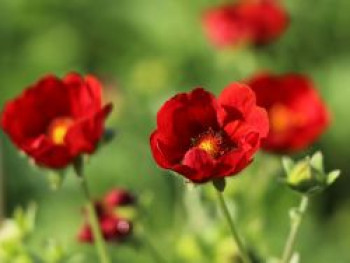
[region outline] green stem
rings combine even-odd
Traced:
[[[293,219],[292,217],[290,232],[284,249],[282,258],[281,263],[289,263],[290,260],[293,253],[297,237],[301,223],[307,209],[309,200],[308,196],[304,195],[303,195],[299,206],[297,209],[297,213]]]
[[[229,225],[234,241],[235,242],[240,253],[242,259],[244,263],[251,263],[251,260],[247,250],[244,245],[238,233],[232,218],[230,214],[227,206],[223,196],[222,192],[215,187],[218,197],[220,206],[223,213]]]
[[[89,218],[89,222],[92,230],[94,242],[96,249],[100,259],[100,263],[111,263],[111,259],[110,261],[105,244],[102,234],[95,208],[87,183],[86,179],[83,172],[83,161],[81,157],[79,157],[74,164],[75,172],[80,182],[82,190],[87,202],[86,206]]]

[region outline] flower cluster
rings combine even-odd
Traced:
[[[127,237],[129,236],[132,230],[132,224],[129,219],[119,214],[119,209],[126,207],[133,206],[135,203],[135,197],[128,192],[122,189],[114,189],[107,193],[103,200],[95,202],[95,208],[98,218],[99,223],[103,237],[106,241],[111,242],[123,241]],[[79,241],[84,242],[92,243],[94,239],[91,227],[87,221],[82,227],[78,235]]]
[[[289,23],[289,18],[283,7],[274,0],[242,0],[237,3],[224,5],[219,7],[213,7],[206,11],[203,17],[203,25],[208,37],[214,45],[219,47],[234,46],[244,42],[247,42],[256,45],[261,45],[269,43],[279,37],[286,29]]]

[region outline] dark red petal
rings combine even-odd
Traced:
[[[65,84],[69,89],[70,103],[72,111],[72,115],[76,118],[80,118],[81,116],[85,116],[90,115],[97,111],[101,110],[102,101],[101,94],[102,90],[101,85],[97,79],[93,76],[89,75],[84,78],[78,74],[74,73],[69,73],[63,80]]]
[[[248,37],[247,24],[243,18],[237,13],[237,9],[232,5],[229,5],[217,8],[213,8],[206,11],[203,17],[203,26],[205,30],[210,41],[215,45],[219,47],[224,47],[229,46],[236,45],[243,41]]]
[[[113,189],[107,193],[105,197],[104,198],[104,202],[107,206],[112,207],[124,206],[129,205],[133,205],[135,202],[135,197],[129,192],[125,190],[117,188],[118,189]]]
[[[11,138],[18,147],[28,139],[33,139],[46,132],[47,127],[52,119],[56,117],[69,116],[70,114],[70,108],[67,90],[61,81],[54,76],[49,75],[41,79],[38,83],[24,91],[19,97],[7,103],[3,111],[1,118],[1,125],[4,130]]]
[[[93,239],[93,237],[91,229],[89,225],[85,224],[81,229],[78,234],[78,240],[81,242],[92,243]]]
[[[217,164],[214,171],[215,177],[217,178],[235,175],[236,174],[238,173],[250,163],[249,158],[247,158],[246,153],[241,149],[237,149],[230,152],[229,152],[221,157],[217,160]]]
[[[238,83],[232,83],[227,87],[223,90],[218,99],[219,110],[218,111],[218,118],[221,126],[225,126],[229,122],[237,120],[241,120],[245,118],[250,115],[252,110],[256,107],[256,100],[254,92],[246,85]]]
[[[108,241],[119,241],[126,237],[131,233],[132,229],[132,224],[127,220],[110,215],[100,218],[100,225],[104,239]]]
[[[32,157],[36,164],[40,166],[47,167],[55,169],[60,169],[65,167],[73,161],[73,157],[69,153],[65,146],[57,145],[53,144],[46,136],[42,135],[36,139],[29,141],[22,145],[24,151],[31,157]]]
[[[104,129],[104,122],[106,118],[112,109],[112,104],[108,104],[101,110],[97,112],[93,115],[87,117],[73,124],[73,126],[69,129],[65,138],[65,143],[69,149],[71,155],[76,156],[82,153],[92,153],[95,149],[103,133]]]
[[[175,164],[182,160],[184,153],[182,152],[186,151],[182,147],[174,145],[167,145],[161,141],[161,138],[159,138],[159,133],[158,131],[154,131],[151,136],[150,139],[151,150],[154,158],[159,166],[166,169],[169,168]]]
[[[206,131],[210,128],[216,129],[218,126],[216,114],[216,104],[215,97],[210,93],[200,88],[197,88],[191,92],[179,94],[169,100],[162,106],[157,115],[157,131],[152,135],[151,139],[152,151],[159,161],[160,165],[166,166],[180,162],[183,156],[190,146],[193,138]]]
[[[189,167],[191,169],[191,173],[192,174],[184,174],[188,179],[194,182],[199,183],[208,181],[212,179],[214,179],[213,176],[212,172],[214,168],[215,164],[215,160],[205,151],[202,150],[198,148],[191,148],[185,155],[182,164],[185,166]],[[194,170],[196,172],[192,173]]]
[[[255,107],[250,113],[244,120],[240,121],[234,121],[227,124],[224,129],[231,140],[235,142],[239,141],[241,137],[252,132],[257,133],[260,139],[264,138],[268,135],[269,127],[269,122],[268,115],[265,109],[259,107]]]

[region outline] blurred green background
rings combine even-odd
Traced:
[[[87,175],[94,197],[101,196],[113,187],[124,187],[134,192],[144,204],[148,212],[143,221],[145,231],[152,242],[170,262],[227,262],[224,256],[231,251],[228,230],[222,218],[217,218],[209,186],[194,189],[184,184],[182,179],[156,167],[149,150],[149,136],[155,125],[156,111],[165,100],[179,91],[188,91],[198,85],[218,94],[229,82],[245,79],[256,71],[267,69],[279,73],[294,71],[307,74],[312,77],[332,112],[333,118],[332,124],[315,148],[324,152],[328,169],[340,168],[343,172],[341,178],[325,193],[313,200],[311,209],[303,225],[298,246],[303,262],[342,263],[350,262],[350,178],[349,104],[350,92],[350,0],[282,0],[291,16],[291,27],[278,41],[266,47],[218,51],[207,42],[201,27],[200,18],[204,8],[224,2],[217,0],[102,0],[98,1],[76,0],[0,0],[0,106],[46,73],[52,73],[62,76],[71,71],[97,74],[105,85],[105,100],[114,102],[115,110],[108,122],[108,126],[118,131],[117,138],[93,157],[87,168]],[[1,131],[0,138],[2,188],[1,192],[2,210],[9,217],[16,206],[25,205],[32,199],[39,204],[36,230],[28,242],[34,248],[39,248],[50,236],[61,242],[68,252],[84,251],[89,257],[83,262],[96,262],[94,247],[86,245],[76,243],[76,234],[82,222],[81,208],[84,202],[76,179],[70,173],[60,191],[52,192],[45,176],[47,172],[30,166],[11,144]],[[277,182],[276,175],[281,172],[279,157],[261,154],[244,175],[230,179],[227,194],[241,230],[258,254],[280,256],[289,228],[288,209],[299,202],[299,197]],[[127,244],[109,245],[115,262],[155,262],[148,250]],[[208,210],[201,209],[201,201],[211,204]]]

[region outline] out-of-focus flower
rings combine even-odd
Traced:
[[[203,17],[203,25],[208,37],[214,45],[219,47],[234,46],[246,42],[257,45],[261,45],[269,43],[279,37],[286,29],[289,23],[289,17],[284,8],[275,1],[271,0],[247,1],[242,0],[235,4],[230,4],[212,8],[206,11]]]
[[[195,89],[191,92],[178,94],[166,102],[159,111],[157,117],[157,128],[152,134],[150,138],[151,149],[155,160],[160,167],[172,170],[184,176],[194,183],[202,183],[236,174],[248,165],[252,160],[254,154],[259,148],[261,139],[267,135],[269,125],[266,110],[257,106],[254,93],[248,86],[237,83],[233,83],[223,90],[220,96],[216,99],[213,94],[201,88]]]
[[[89,75],[84,78],[75,73],[69,73],[62,80],[52,75],[45,76],[35,84],[27,89],[19,96],[13,100],[8,102],[3,111],[1,118],[1,125],[3,129],[9,136],[15,145],[33,159],[37,165],[52,168],[63,168],[69,164],[77,157],[83,153],[91,154],[95,150],[96,146],[104,132],[104,122],[112,107],[111,103],[103,107],[101,97],[101,85],[97,79],[93,76]]]
[[[329,185],[333,184],[340,174],[340,170],[335,170],[327,174],[324,169],[323,156],[321,152],[316,152],[311,158],[307,157],[297,162],[294,161],[288,157],[283,157],[283,165],[286,173],[285,182],[294,190],[306,194],[312,194],[317,193],[323,190],[329,186]]]
[[[119,189],[114,189],[107,193],[104,199],[104,203],[109,206],[112,207],[118,206],[133,205],[135,202],[135,197],[129,192],[123,189],[121,189],[117,188]]]
[[[96,201],[95,206],[96,212],[103,237],[107,241],[111,242],[115,242],[122,241],[130,235],[132,231],[131,217],[129,218],[125,213],[122,215],[118,213],[118,207],[132,206],[131,207],[135,204],[135,197],[129,192],[125,190],[116,188],[112,190],[104,197],[102,201]],[[86,242],[90,243],[93,242],[93,235],[92,230],[89,224],[85,223],[82,227],[78,234],[78,240],[82,242]],[[85,217],[89,216],[86,213]]]
[[[106,241],[121,241],[131,233],[132,227],[132,223],[127,220],[119,218],[113,215],[104,215],[99,217],[99,222],[101,230],[103,237]],[[85,224],[80,231],[78,237],[79,241],[84,242],[93,242],[93,236],[91,228],[89,224]]]
[[[255,91],[258,105],[265,108],[268,112],[270,121],[270,131],[268,137],[263,142],[262,147],[266,150],[281,153],[287,153],[302,150],[314,142],[322,133],[328,125],[330,117],[327,109],[310,79],[305,76],[297,74],[288,74],[279,76],[266,73],[258,75],[248,81],[248,85]]]

